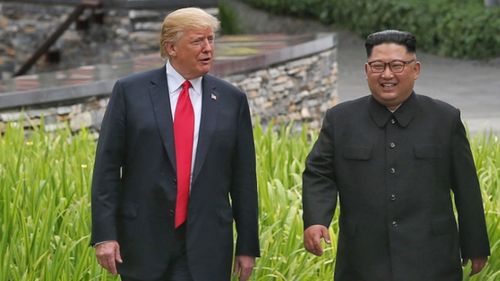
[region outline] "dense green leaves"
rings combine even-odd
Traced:
[[[90,219],[90,182],[95,146],[94,138],[85,131],[73,136],[68,129],[51,135],[40,129],[27,135],[23,129],[9,125],[6,132],[0,136],[0,281],[58,280],[63,281],[118,280],[100,269],[95,261],[93,248],[89,247]],[[252,280],[265,281],[275,280],[302,281],[332,280],[335,258],[336,244],[326,245],[325,254],[319,258],[305,252],[302,243],[301,196],[301,177],[305,158],[317,136],[317,131],[309,132],[304,128],[299,133],[291,133],[291,126],[275,131],[263,129],[258,124],[254,131],[257,156],[257,173],[259,188],[260,218],[260,233],[262,256],[258,261]],[[493,281],[500,277],[500,141],[496,136],[481,135],[471,139],[472,147],[482,188],[489,234],[493,253],[488,266],[478,277],[470,280]],[[333,242],[337,237],[338,226],[336,216],[330,230]]]
[[[26,138],[22,129],[16,127],[16,123],[8,126],[4,135],[0,136],[0,281],[63,280],[108,280],[107,276],[99,277],[100,271],[92,258],[93,250],[89,245],[90,216],[89,209],[89,182],[95,147],[94,142],[85,131],[76,136],[72,136],[69,130],[61,131],[56,134],[47,134],[40,130],[32,133]]]
[[[363,0],[358,1],[346,0],[304,0],[300,1],[274,0],[243,0],[253,5],[276,13],[315,18],[324,23],[331,23],[348,28],[363,36],[383,29],[397,29],[409,31],[416,35],[419,47],[424,50],[438,54],[451,57],[480,59],[500,56],[500,7],[484,8],[482,1],[428,0],[424,1],[408,0],[379,0],[375,1]]]
[[[241,30],[239,26],[239,23],[236,12],[230,7],[227,3],[228,0],[221,0],[218,5],[219,13],[218,18],[219,16],[220,22],[221,34],[224,35],[228,35],[241,33]]]

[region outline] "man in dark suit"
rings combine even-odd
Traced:
[[[168,59],[165,67],[125,77],[116,82],[103,121],[97,148],[92,186],[92,243],[95,247],[98,263],[112,273],[121,275],[122,280],[219,281],[230,280],[233,255],[233,218],[236,224],[237,236],[233,273],[242,281],[248,279],[255,264],[255,257],[259,256],[257,195],[253,135],[248,103],[245,94],[230,84],[207,74],[213,62],[214,34],[220,23],[212,16],[199,8],[185,8],[170,13],[163,22],[161,37],[161,56]]]
[[[472,274],[479,272],[484,266],[490,253],[480,189],[470,148],[460,116],[459,110],[441,101],[417,94],[412,89],[420,71],[420,63],[416,57],[416,39],[411,33],[388,30],[369,35],[365,43],[368,60],[364,67],[371,95],[337,105],[327,111],[320,134],[307,159],[303,179],[303,195],[304,243],[307,250],[316,255],[322,255],[321,239],[330,242],[328,230],[338,198],[340,202],[339,231],[335,276],[336,281],[462,281],[461,257],[463,265],[472,260]],[[458,215],[458,227],[455,218],[450,191],[452,191]]]

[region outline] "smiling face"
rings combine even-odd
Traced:
[[[420,63],[416,59],[416,55],[407,51],[405,46],[393,43],[384,43],[379,45],[374,46],[368,62],[380,61],[386,63],[397,60],[402,61],[414,61],[405,65],[404,70],[400,73],[396,73],[392,72],[389,66],[386,66],[384,71],[380,73],[374,73],[368,63],[365,64],[365,71],[369,87],[372,95],[377,101],[391,110],[395,109],[410,96],[413,90],[415,80],[418,78],[420,71]]]
[[[170,42],[166,44],[166,50],[170,57],[170,64],[186,79],[193,79],[201,76],[209,72],[213,62],[214,50],[214,33],[211,28],[193,28],[185,30],[176,42]]]

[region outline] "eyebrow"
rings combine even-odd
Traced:
[[[404,62],[416,60],[415,58],[410,58],[412,59],[394,59],[389,61],[385,61],[380,59],[372,60],[367,61],[367,63],[378,62],[387,63],[396,62],[396,61],[400,62]]]
[[[198,35],[191,37],[192,42],[193,41],[197,41],[198,40],[208,38],[206,39],[211,39],[215,37],[214,35],[210,35],[206,36],[202,35],[199,36]]]

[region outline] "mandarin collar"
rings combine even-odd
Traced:
[[[407,127],[419,110],[419,105],[417,96],[414,91],[398,108],[397,108],[395,112],[392,112],[378,102],[371,96],[369,103],[369,109],[371,117],[378,127],[384,127],[391,118],[394,118],[399,125],[403,127]]]

